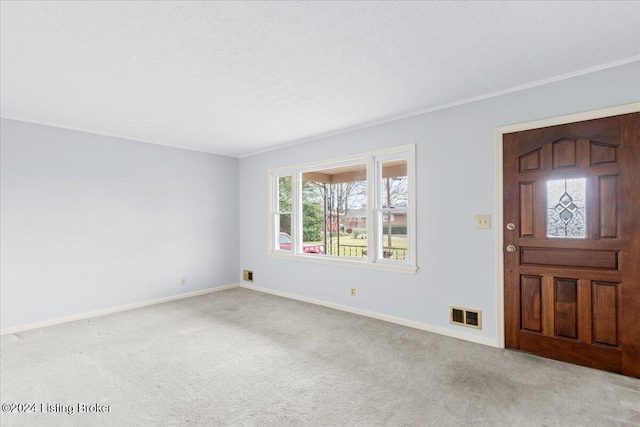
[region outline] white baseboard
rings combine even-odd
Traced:
[[[0,335],[6,335],[49,326],[105,315],[162,303],[198,296],[239,287],[322,306],[350,313],[364,316],[442,335],[494,347],[499,347],[496,340],[422,323],[338,304],[314,299],[242,283],[236,283],[172,296],[115,307],[33,323],[0,329]]]
[[[49,326],[95,317],[118,312],[134,309],[157,304],[183,299],[239,287],[241,285],[237,283],[202,290],[180,294],[162,298],[114,307],[75,315],[67,316],[49,320],[0,329],[0,335],[6,335]]]
[[[372,318],[389,322],[450,337],[494,347],[499,347],[497,340],[478,336],[466,333],[430,325],[423,323],[355,308],[347,306],[286,293],[262,287],[240,283],[239,287],[283,297],[335,309]]]

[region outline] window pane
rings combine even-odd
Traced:
[[[275,229],[279,231],[278,241],[278,245],[276,247],[280,250],[291,250],[291,214],[276,214],[276,225]]]
[[[280,212],[291,212],[292,204],[292,180],[291,176],[287,176],[283,177],[278,177],[278,205],[276,210]]]
[[[407,217],[406,212],[402,211],[392,213],[383,211],[379,213],[379,222],[382,234],[379,243],[379,251],[378,258],[393,260],[403,261],[407,260]]]
[[[380,208],[406,208],[408,204],[408,188],[407,163],[407,159],[400,159],[381,163],[382,180],[380,190]]]
[[[408,192],[407,159],[390,160],[380,163],[382,178],[380,182],[379,196],[379,207],[381,211],[378,218],[378,258],[383,259],[405,261],[407,257],[407,208],[409,203]]]
[[[333,168],[310,171],[303,174],[302,202],[303,212],[303,249],[304,253],[323,254],[344,257],[367,258],[367,238],[366,234],[367,220],[367,211],[366,164],[362,163]]]
[[[547,237],[560,238],[586,238],[586,178],[577,178],[579,179],[555,180],[551,180],[547,182]]]

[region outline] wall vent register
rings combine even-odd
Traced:
[[[450,323],[452,324],[478,329],[482,329],[481,318],[481,310],[467,308],[454,306],[450,306]]]
[[[243,270],[243,280],[249,282],[253,282],[253,271],[247,270]]]

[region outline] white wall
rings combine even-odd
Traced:
[[[1,290],[1,326],[5,328],[180,294],[237,282],[238,258],[238,159],[178,149],[9,120],[1,119]],[[181,276],[187,279],[187,286],[180,286]]]
[[[240,159],[240,268],[255,270],[254,285],[299,296],[352,307],[473,335],[492,340],[496,340],[496,247],[495,230],[474,229],[474,215],[489,213],[495,218],[496,193],[495,186],[495,148],[494,131],[496,127],[625,104],[640,101],[640,62],[630,64],[530,89],[409,118],[341,135]],[[416,143],[417,185],[417,209],[418,271],[415,275],[376,271],[271,258],[267,257],[267,169],[280,166],[350,154],[408,143]],[[448,319],[448,305],[462,305],[483,310],[483,331],[449,325]],[[357,286],[357,297],[348,296],[350,286]]]

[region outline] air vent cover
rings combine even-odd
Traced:
[[[474,309],[454,306],[450,306],[450,323],[452,324],[478,329],[482,329],[481,316],[481,310]]]
[[[253,271],[247,270],[243,270],[243,280],[249,282],[253,282]]]
[[[455,308],[451,308],[451,318],[452,322],[457,323],[464,323],[464,319],[465,315],[464,314],[464,310]]]
[[[479,323],[478,314],[478,312],[470,311],[466,311],[465,323],[468,325],[477,327]]]

